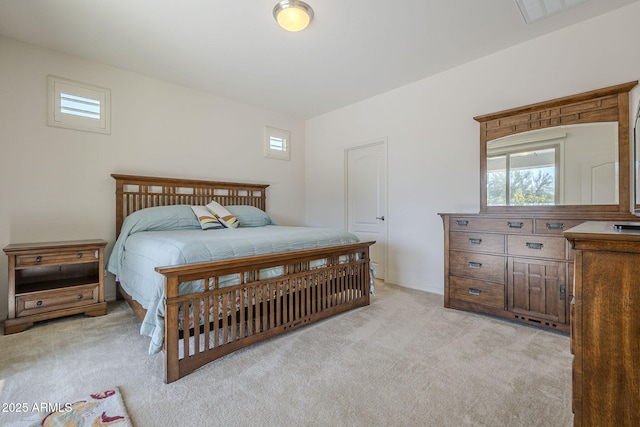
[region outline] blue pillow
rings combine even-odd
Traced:
[[[202,229],[201,224],[190,205],[175,205],[171,206],[162,206],[146,208],[134,212],[126,217],[123,224],[118,238],[115,243],[107,264],[107,270],[112,273],[118,276],[120,267],[124,258],[124,246],[128,236],[138,232],[149,231],[171,230]]]
[[[200,223],[190,205],[174,205],[170,206],[162,206],[146,208],[134,212],[125,218],[121,233],[128,235],[141,231],[179,230],[182,229],[197,229],[201,228]]]
[[[259,227],[269,225],[277,225],[277,223],[263,211],[255,207],[248,205],[234,205],[225,207],[231,214],[237,218],[240,228],[245,227]]]

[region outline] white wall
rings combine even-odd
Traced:
[[[72,57],[0,37],[0,248],[12,243],[99,238],[109,241],[108,254],[115,238],[115,183],[109,174],[119,173],[263,183],[271,184],[267,193],[267,209],[280,224],[299,225],[304,221],[304,121],[271,111],[257,108],[76,57]],[[111,89],[112,107],[112,134],[106,135],[46,126],[47,74],[49,74]],[[291,130],[293,148],[291,162],[263,158],[263,129],[265,125]],[[3,253],[0,259],[0,319],[5,319],[7,311],[7,260]],[[108,274],[107,297],[114,297],[115,289],[112,276]]]
[[[409,287],[439,293],[443,293],[443,227],[438,212],[479,212],[479,125],[472,118],[476,116],[639,79],[640,2],[616,11],[483,58],[437,75],[310,120],[306,124],[307,147],[306,178],[306,216],[308,224],[321,224],[344,227],[344,148],[383,136],[388,137],[388,207],[389,251],[387,281]],[[637,106],[638,88],[632,92],[631,111]]]

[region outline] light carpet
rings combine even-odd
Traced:
[[[89,390],[101,390],[118,385],[133,424],[138,427],[165,425],[196,426],[506,426],[572,426],[571,399],[571,361],[568,336],[486,316],[443,308],[442,296],[380,283],[370,306],[344,313],[228,355],[172,384],[163,384],[162,355],[147,355],[148,339],[139,335],[139,323],[125,302],[109,303],[109,315],[90,319],[81,315],[37,324],[25,332],[0,337],[0,403],[66,401]],[[14,413],[0,413],[6,423],[20,418]]]

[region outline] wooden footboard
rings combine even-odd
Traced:
[[[165,383],[173,382],[212,361],[239,349],[344,311],[369,304],[370,273],[369,268],[369,247],[373,241],[338,246],[213,262],[190,264],[179,266],[157,267],[156,271],[165,276],[164,286],[165,296]],[[202,281],[204,290],[195,294],[179,295],[179,284],[191,281]],[[273,278],[262,278],[261,271],[281,266],[281,274]],[[224,287],[220,286],[221,279],[236,274],[239,284]]]

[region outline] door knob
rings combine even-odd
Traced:
[[[380,217],[376,217],[376,219],[384,221],[385,220],[385,216],[384,215]]]

